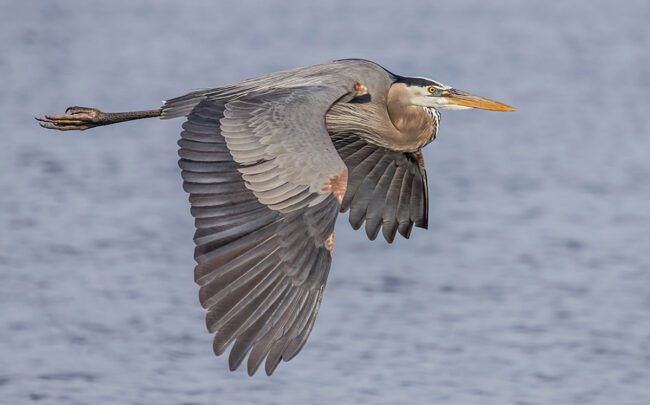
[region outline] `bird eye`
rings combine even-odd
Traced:
[[[432,94],[433,94],[438,90],[434,87],[428,87],[428,92]]]

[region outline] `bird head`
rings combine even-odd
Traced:
[[[515,108],[499,102],[458,90],[427,78],[407,77],[398,77],[393,85],[402,87],[399,93],[406,98],[405,102],[411,105],[415,105],[429,108],[454,110],[475,109],[479,109],[508,112],[515,111]]]

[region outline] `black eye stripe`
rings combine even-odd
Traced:
[[[422,78],[418,78],[406,77],[398,76],[394,83],[402,83],[408,86],[415,86],[428,87],[426,86],[442,87],[442,84],[429,79]]]

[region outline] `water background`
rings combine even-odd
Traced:
[[[22,1],[0,0],[0,404],[330,404],[342,404],[650,405],[650,1],[583,0],[325,1]],[[223,84],[264,73],[346,57],[369,58],[402,75],[424,76],[519,107],[515,115],[476,111],[444,112],[439,138],[425,150],[431,192],[430,227],[389,246],[350,229],[345,215],[338,223],[334,263],[321,312],[308,344],[297,358],[280,366],[272,378],[228,372],[225,358],[214,358],[193,279],[193,224],[175,160],[181,121],[144,120],[78,133],[54,133],[40,129],[31,117],[44,113],[60,113],[69,105],[97,106],[107,111],[156,108],[161,101],[197,88]]]

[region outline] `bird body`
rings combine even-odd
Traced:
[[[453,89],[430,79],[401,77],[367,60],[349,59],[266,75],[225,86],[195,91],[166,101],[159,110],[108,114],[92,108],[70,107],[65,115],[40,117],[42,127],[63,130],[81,130],[122,121],[157,116],[164,119],[186,117],[179,143],[179,164],[195,221],[195,281],[200,285],[199,300],[207,310],[206,325],[214,335],[214,352],[219,356],[232,344],[228,363],[234,371],[248,355],[248,372],[252,375],[266,358],[265,371],[270,375],[281,360],[289,361],[301,350],[311,332],[323,295],[334,247],[334,223],[339,212],[350,211],[349,220],[355,230],[364,224],[367,236],[374,240],[380,231],[390,244],[398,232],[408,239],[413,227],[428,227],[428,188],[422,148],[435,139],[440,121],[439,108],[464,109],[472,107],[512,112],[512,107]]]
[[[184,96],[166,101],[162,109],[162,118],[174,118],[188,115],[192,108],[202,99],[234,100],[252,94],[305,87],[324,87],[337,88],[345,95],[351,91],[356,83],[363,83],[370,97],[368,102],[349,103],[354,95],[349,95],[328,105],[326,117],[327,129],[330,134],[349,132],[357,133],[375,144],[393,149],[413,152],[417,151],[434,139],[438,129],[439,115],[435,108],[416,106],[408,103],[406,83],[394,83],[396,76],[373,62],[356,59],[346,59],[329,63],[275,73],[222,87],[195,91]]]

